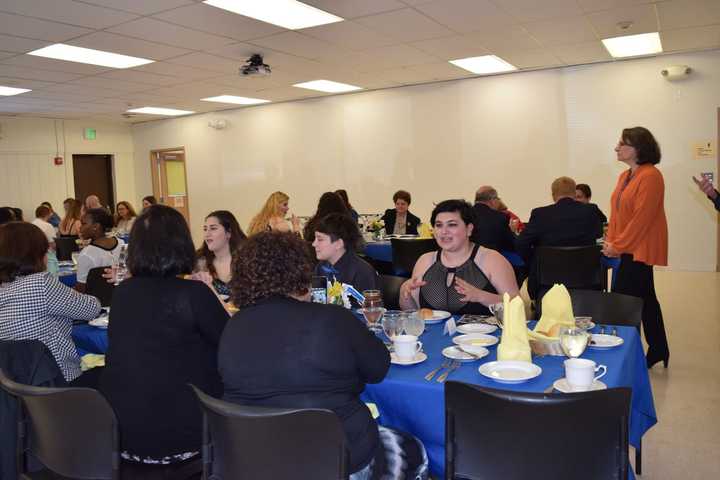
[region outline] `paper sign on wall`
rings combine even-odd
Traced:
[[[698,160],[715,159],[715,147],[714,142],[707,141],[705,142],[698,142],[693,145],[693,151],[694,159]]]

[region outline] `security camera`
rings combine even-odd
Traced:
[[[687,78],[692,71],[690,67],[686,65],[673,65],[664,68],[660,72],[662,76],[669,80],[677,80]]]

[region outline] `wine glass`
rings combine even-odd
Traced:
[[[404,311],[403,314],[404,319],[403,322],[405,334],[412,335],[419,337],[424,331],[425,327],[425,322],[418,313],[417,311],[413,310],[411,311]]]
[[[381,323],[383,331],[390,341],[392,342],[396,336],[402,333],[404,325],[404,319],[403,312],[395,310],[389,310],[384,313]]]
[[[574,327],[562,327],[559,333],[560,343],[563,351],[569,358],[579,358],[585,350],[590,340],[590,336],[585,329]]]
[[[127,271],[127,245],[122,245],[119,253],[117,259],[114,259],[111,267],[113,271],[115,281],[114,283],[117,287],[124,279],[126,275]]]
[[[381,292],[378,290],[366,290],[362,292],[364,297],[362,312],[368,325],[369,329],[375,331],[381,329],[378,325],[385,311],[383,307],[383,302]]]

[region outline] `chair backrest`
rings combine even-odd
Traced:
[[[52,471],[65,477],[89,479],[119,479],[119,442],[117,422],[114,412],[104,397],[95,390],[86,388],[57,388],[35,387],[14,382],[0,370],[0,387],[8,393],[19,398],[22,405],[18,431],[18,442],[22,451],[30,453]]]
[[[601,264],[601,251],[599,246],[592,245],[590,246],[564,247],[539,247],[535,249],[533,266],[530,274],[531,278],[528,282],[536,286],[536,292],[532,292],[536,299],[540,299],[544,293],[556,283],[561,283],[569,289],[603,290],[603,276],[604,270]]]
[[[68,261],[72,259],[72,253],[79,251],[79,247],[75,241],[80,237],[74,236],[59,236],[55,238],[56,254],[58,261]]]
[[[333,411],[316,409],[286,409],[242,406],[213,398],[191,385],[203,410],[203,478],[233,479],[238,480],[268,478],[291,478],[348,479],[347,465],[348,456],[344,431],[338,418]]]
[[[420,256],[427,252],[438,250],[438,245],[434,238],[424,239],[405,239],[391,238],[393,268],[397,271],[404,271],[412,274],[415,264]]]
[[[628,425],[631,388],[625,388],[561,395],[496,390],[450,381],[445,384],[446,422],[446,479],[482,479],[499,478],[510,480],[537,478],[577,479],[590,480],[626,479],[628,472]]]
[[[401,284],[408,280],[406,277],[402,277],[391,275],[380,275],[381,279],[381,283],[382,295],[385,307],[389,310],[396,310],[400,309],[399,301]]]
[[[617,293],[588,290],[571,290],[570,293],[572,301],[573,311],[576,316],[590,316],[594,318],[596,323],[632,326],[639,328],[642,316],[643,302],[642,298]]]
[[[104,270],[108,267],[97,267],[89,270],[86,285],[85,293],[97,297],[103,307],[106,307],[111,305],[115,285],[113,283],[109,283],[106,279],[102,277]]]

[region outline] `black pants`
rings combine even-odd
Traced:
[[[613,289],[613,292],[620,293],[642,298],[644,303],[642,314],[642,324],[646,340],[648,344],[648,350],[646,356],[648,368],[660,361],[669,361],[669,348],[661,310],[656,294],[654,286],[653,267],[640,262],[634,261],[632,255],[623,253]]]

